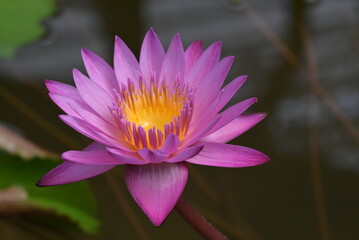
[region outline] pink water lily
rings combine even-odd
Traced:
[[[247,147],[225,144],[252,127],[264,118],[265,114],[241,114],[256,102],[256,98],[251,98],[238,103],[220,112],[244,82],[248,76],[240,76],[222,88],[223,83],[235,57],[226,57],[220,60],[221,42],[212,43],[205,51],[200,41],[194,42],[184,51],[179,35],[175,35],[166,53],[154,31],[150,29],[147,33],[142,45],[139,62],[122,40],[115,37],[114,69],[102,59],[85,48],[81,51],[89,78],[74,68],[73,75],[76,87],[58,82],[46,80],[46,84],[51,98],[67,115],[60,115],[61,120],[94,142],[81,151],[69,151],[62,154],[63,163],[50,171],[38,182],[38,186],[60,185],[82,180],[101,174],[119,165],[125,165],[125,177],[128,188],[134,199],[155,225],[161,225],[174,207],[185,187],[188,177],[187,163],[221,167],[246,167],[266,163],[269,159],[265,154]]]

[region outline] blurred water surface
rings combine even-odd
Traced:
[[[247,82],[232,100],[231,104],[255,95],[260,101],[249,111],[256,112],[266,112],[270,115],[259,125],[236,139],[232,143],[252,147],[270,155],[271,162],[259,167],[234,169],[192,166],[192,174],[184,194],[189,201],[232,239],[359,239],[357,228],[359,221],[359,192],[357,185],[359,178],[359,37],[359,2],[346,0],[298,1],[274,0],[270,1],[212,0],[160,0],[110,1],[60,0],[57,14],[44,22],[49,34],[36,43],[23,47],[11,61],[0,61],[1,88],[5,89],[11,97],[1,96],[0,106],[1,110],[0,121],[22,133],[27,138],[41,146],[55,152],[81,148],[90,142],[73,130],[61,123],[57,116],[61,112],[48,97],[42,81],[46,78],[73,84],[71,73],[74,67],[84,71],[80,51],[82,47],[90,49],[112,63],[113,42],[115,33],[127,42],[132,50],[138,55],[143,35],[152,26],[166,47],[175,33],[179,32],[186,48],[194,40],[203,40],[206,47],[214,41],[223,41],[222,57],[233,54],[236,58],[227,81],[243,74],[249,75]],[[99,203],[99,214],[103,224],[99,236],[73,235],[78,239],[139,239],[138,231],[129,222],[103,177],[89,180]],[[138,208],[128,193],[123,178],[119,176],[118,181],[127,202],[149,239],[201,239],[174,211],[161,228],[155,228]],[[27,239],[39,239],[26,231],[16,233]],[[43,122],[60,131],[64,137],[47,130]]]

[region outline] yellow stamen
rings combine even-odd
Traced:
[[[192,106],[191,94],[185,89],[176,84],[173,87],[172,92],[164,82],[160,85],[152,82],[148,88],[141,82],[137,89],[131,83],[119,93],[118,105],[120,109],[120,118],[119,126],[123,132],[120,138],[125,140],[137,150],[142,148],[157,149],[162,147],[167,136],[170,133],[177,135],[180,140],[184,138],[187,132],[191,116]]]
[[[182,109],[182,103],[187,99],[184,95],[177,93],[170,94],[168,88],[163,84],[159,89],[152,85],[149,90],[143,86],[139,89],[135,90],[132,92],[125,92],[123,96],[123,100],[120,106],[122,109],[124,117],[128,122],[134,123],[138,126],[142,126],[147,131],[154,127],[164,132],[164,126],[172,121],[175,117],[179,116]]]

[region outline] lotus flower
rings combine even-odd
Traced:
[[[142,45],[139,62],[119,36],[115,38],[114,69],[98,56],[86,49],[82,50],[83,59],[89,78],[74,68],[73,75],[76,87],[58,82],[47,80],[46,84],[51,98],[67,115],[60,115],[61,120],[74,129],[94,141],[91,145],[80,151],[68,151],[62,154],[63,163],[50,171],[38,182],[38,186],[60,185],[82,180],[101,174],[119,165],[125,165],[125,179],[130,193],[155,226],[160,226],[172,210],[184,190],[188,177],[188,163],[221,167],[246,167],[265,163],[270,159],[259,151],[241,146],[225,144],[252,127],[264,118],[266,114],[241,114],[255,102],[257,98],[251,98],[238,103],[220,112],[244,82],[248,76],[240,76],[222,88],[223,83],[234,59],[232,56],[220,60],[221,42],[212,43],[205,51],[200,41],[194,42],[184,51],[179,35],[175,35],[166,53],[154,31],[150,29],[147,33]]]

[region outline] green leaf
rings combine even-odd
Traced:
[[[54,161],[47,159],[34,158],[30,160],[25,161],[18,156],[10,154],[0,150],[0,189],[16,186],[22,189],[27,193],[28,197],[26,201],[29,205],[38,207],[44,210],[54,211],[58,214],[67,217],[78,225],[84,232],[93,234],[98,232],[99,222],[96,218],[96,205],[88,185],[84,182],[73,183],[61,186],[47,187],[39,187],[35,186],[36,182],[49,170],[58,165],[59,161]]]
[[[12,57],[17,49],[18,48],[23,45],[31,43],[44,35],[44,27],[42,24],[43,19],[49,16],[54,12],[55,6],[55,0],[0,0],[0,58],[8,59]]]

